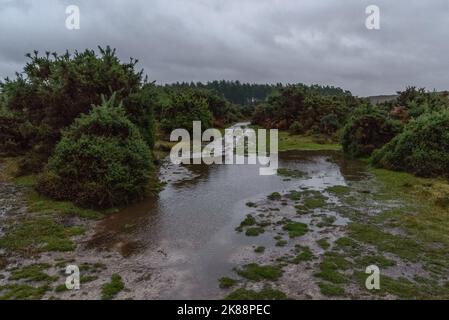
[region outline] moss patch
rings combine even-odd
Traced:
[[[249,290],[242,288],[236,290],[230,294],[224,299],[228,300],[283,300],[287,299],[286,294],[281,291],[274,289],[270,287],[266,287],[259,291]]]
[[[108,300],[112,299],[120,292],[124,289],[124,284],[120,275],[114,273],[111,277],[111,281],[107,283],[105,283],[102,287],[102,292],[101,290],[103,300]]]
[[[281,199],[281,194],[278,192],[274,192],[267,196],[267,197],[269,200],[276,201]]]
[[[254,227],[252,228],[248,228],[245,233],[246,236],[254,237],[258,236],[266,231],[263,228],[259,227]]]
[[[340,286],[332,284],[320,282],[318,285],[322,294],[330,297],[339,296],[343,296],[345,293],[345,289]]]
[[[254,281],[258,281],[266,279],[267,280],[277,280],[282,276],[283,272],[279,266],[261,265],[255,263],[251,263],[240,268],[235,269],[236,273],[242,277]]]
[[[293,238],[302,236],[308,232],[308,228],[307,224],[302,223],[298,222],[291,222],[289,223],[288,223],[283,226],[283,230],[287,231],[290,237]]]
[[[55,222],[52,218],[44,217],[38,217],[36,218],[19,220],[7,227],[5,235],[0,238],[0,247],[5,249],[8,251],[16,251],[29,254],[33,253],[49,251],[59,251],[61,252],[74,250],[76,246],[70,238],[74,234],[79,232],[79,228],[65,227]]]
[[[264,253],[266,248],[263,246],[259,246],[257,247],[253,250],[257,253]]]
[[[49,268],[51,266],[47,264],[35,264],[27,266],[20,269],[12,270],[11,275],[9,279],[12,280],[38,281],[52,282],[56,280],[54,276],[53,278],[43,271]]]
[[[295,178],[302,178],[306,176],[307,174],[304,172],[299,170],[283,168],[279,168],[277,171],[277,175],[284,177]]]
[[[49,286],[45,285],[46,286],[34,287],[29,285],[23,284],[9,284],[4,286],[0,286],[0,300],[38,300],[42,298],[46,292],[50,290]]]
[[[219,287],[223,289],[228,288],[230,288],[236,285],[238,281],[234,279],[226,277],[223,277],[219,279]]]

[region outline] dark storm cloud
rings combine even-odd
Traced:
[[[109,45],[116,47],[121,58],[137,57],[150,78],[159,82],[190,81],[204,81],[218,79],[236,79],[254,82],[316,83],[342,86],[360,95],[391,93],[410,84],[440,90],[449,88],[449,45],[447,41],[449,33],[449,4],[448,0],[414,1],[312,0],[243,0],[122,0],[68,1],[46,0],[0,0],[0,76],[11,76],[22,67],[25,61],[24,53],[34,50],[63,51]],[[379,5],[381,12],[381,30],[367,30],[365,26],[365,7],[371,4]],[[81,30],[65,29],[65,7],[71,4],[79,5],[81,13]]]

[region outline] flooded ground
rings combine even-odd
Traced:
[[[167,162],[161,169],[161,179],[168,183],[159,196],[110,217],[100,223],[90,245],[98,248],[105,247],[118,247],[125,258],[132,259],[138,256],[142,260],[145,256],[153,257],[155,252],[162,252],[166,257],[165,269],[176,275],[174,282],[160,292],[160,298],[204,299],[223,298],[223,291],[218,286],[218,278],[232,275],[232,269],[241,262],[248,261],[254,254],[253,246],[274,247],[277,241],[273,238],[273,232],[267,232],[257,237],[250,237],[234,231],[247,214],[273,209],[271,218],[275,220],[297,215],[292,203],[277,201],[271,204],[266,195],[276,192],[286,194],[292,190],[305,190],[321,192],[327,196],[330,203],[338,204],[338,199],[324,191],[331,186],[345,186],[352,181],[359,181],[369,177],[362,163],[346,160],[337,152],[318,152],[289,152],[280,154],[280,168],[299,170],[305,175],[301,178],[280,176],[260,176],[257,165],[176,166]],[[310,224],[321,219],[320,213],[335,218],[333,222],[337,229],[329,233],[328,237],[336,238],[342,233],[337,227],[347,225],[348,220],[335,211],[317,209],[316,217],[303,217],[295,220]],[[321,229],[317,228],[301,239],[301,243],[314,245],[318,253],[322,250],[314,242],[322,238]],[[248,202],[258,203],[258,209],[246,206]],[[161,266],[148,258],[148,265]],[[280,256],[278,251],[274,256]]]
[[[167,183],[159,195],[97,221],[53,213],[57,222],[69,226],[83,226],[83,231],[71,239],[77,244],[74,249],[62,252],[51,250],[38,255],[0,253],[0,291],[7,292],[7,297],[21,297],[52,299],[97,299],[102,297],[105,283],[115,274],[121,276],[125,288],[115,295],[116,299],[346,299],[408,299],[449,298],[449,251],[448,208],[434,204],[431,199],[435,186],[448,186],[443,182],[420,179],[404,174],[385,171],[375,173],[365,162],[345,159],[339,151],[296,151],[279,153],[279,169],[276,175],[260,176],[258,165],[173,165],[167,158],[160,169],[160,179]],[[22,195],[27,190],[3,182],[0,186],[0,218],[15,222],[15,216],[32,217],[33,213],[27,211]],[[83,277],[81,290],[70,291],[65,289],[65,267],[72,264],[79,265]],[[380,290],[366,290],[366,268],[373,265],[380,269]],[[30,276],[30,267],[36,280],[19,277]]]

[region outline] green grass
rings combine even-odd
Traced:
[[[246,206],[253,208],[258,206],[253,202],[248,202],[247,201]]]
[[[350,188],[346,186],[337,185],[339,186],[335,186],[329,187],[324,191],[337,195],[338,196],[344,195],[350,192]]]
[[[325,238],[323,238],[316,241],[316,242],[322,249],[327,250],[330,246],[330,245],[327,239]]]
[[[306,151],[325,150],[341,150],[341,145],[334,143],[320,143],[322,139],[319,137],[300,135],[291,135],[285,131],[279,131],[279,151],[285,151],[302,150]]]
[[[283,247],[287,245],[288,243],[288,241],[281,239],[282,240],[278,240],[275,245],[278,247]]]
[[[223,289],[230,288],[236,285],[238,282],[237,280],[227,277],[223,277],[219,279],[219,287]]]
[[[261,291],[257,291],[240,288],[234,291],[228,295],[225,299],[228,300],[286,300],[287,298],[286,294],[281,291],[274,289],[270,287],[264,287]]]
[[[266,248],[263,246],[259,246],[257,247],[253,250],[257,253],[264,253]]]
[[[332,297],[339,296],[343,296],[345,293],[345,289],[340,286],[332,284],[320,282],[318,285],[322,294],[326,296]]]
[[[80,283],[88,283],[94,281],[98,279],[98,276],[92,275],[81,275],[80,279]]]
[[[12,224],[7,225],[5,235],[0,238],[0,247],[10,252],[15,251],[28,254],[51,251],[60,251],[58,252],[73,251],[77,245],[69,238],[73,235],[76,234],[80,231],[78,227],[65,227],[62,225],[55,222],[54,219],[46,217],[37,217],[35,218],[21,219]]]
[[[325,198],[321,197],[316,197],[314,198],[306,198],[304,201],[304,206],[309,209],[311,210],[314,209],[321,208],[327,205]]]
[[[375,246],[378,250],[393,253],[401,258],[414,262],[420,261],[419,260],[421,253],[425,252],[420,244],[412,239],[398,235],[394,235],[383,231],[380,227],[374,225],[358,223],[353,223],[349,225],[349,235],[359,241]]]
[[[298,222],[292,222],[288,223],[283,226],[283,230],[287,231],[290,237],[292,238],[299,237],[304,235],[308,232],[308,228],[307,224],[302,223]]]
[[[68,291],[66,284],[60,284],[55,287],[54,292],[59,293]]]
[[[248,228],[245,233],[246,236],[254,237],[258,236],[266,231],[263,228],[259,227],[254,227],[252,228]]]
[[[27,201],[28,207],[32,212],[36,212],[48,214],[56,214],[73,216],[77,216],[82,218],[91,219],[98,219],[103,218],[104,214],[97,211],[87,209],[83,209],[76,206],[73,203],[64,201],[56,201],[41,195],[34,191],[28,192]]]
[[[307,175],[305,172],[298,170],[294,169],[280,168],[278,169],[277,170],[277,175],[279,176],[293,178],[302,178],[306,176]]]
[[[116,295],[124,289],[124,284],[120,275],[114,273],[111,277],[111,281],[107,283],[105,283],[102,287],[102,292],[101,290],[103,300],[109,300],[113,299]]]
[[[337,253],[331,252],[327,252],[324,256],[323,261],[319,264],[320,271],[314,274],[317,277],[322,279],[334,284],[338,284],[347,283],[349,280],[345,275],[340,272],[348,269],[351,265],[349,261],[342,256]]]
[[[0,286],[0,300],[39,300],[43,297],[46,292],[50,290],[49,286],[47,285],[36,287],[24,284],[7,284],[9,285]]]
[[[255,263],[251,263],[240,268],[235,269],[235,272],[240,276],[249,280],[255,281],[268,280],[276,280],[281,277],[283,273],[282,269],[278,266],[264,265],[260,265]]]
[[[298,253],[295,258],[293,258],[291,262],[295,264],[298,264],[302,262],[311,261],[313,258],[313,254],[309,247],[305,247],[299,246],[296,249],[297,253]]]
[[[375,265],[379,267],[380,268],[386,268],[391,267],[396,265],[396,262],[385,257],[381,255],[369,255],[365,256],[359,257],[355,259],[355,263],[361,268],[365,268],[371,265]]]
[[[274,192],[267,196],[267,197],[269,200],[276,201],[281,199],[281,194],[278,192]]]
[[[333,225],[336,220],[337,219],[333,216],[326,216],[322,217],[320,222],[316,225],[321,228],[324,227],[329,227]]]
[[[278,131],[278,152],[287,151],[309,151],[330,150],[337,151],[341,150],[341,146],[337,143],[330,141],[323,136],[319,135],[311,136],[313,135],[292,135],[287,131]],[[266,146],[268,152],[269,150],[269,132],[266,138]],[[258,126],[250,126],[255,130],[257,135]]]
[[[51,266],[47,264],[35,264],[27,266],[20,269],[12,270],[9,280],[16,280],[35,281],[39,281],[52,282],[56,280],[54,276],[53,278],[43,271],[49,268]]]
[[[301,192],[295,191],[291,191],[288,195],[289,198],[294,201],[299,201],[302,197],[302,196]]]

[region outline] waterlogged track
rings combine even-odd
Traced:
[[[298,216],[295,207],[295,201],[287,198],[273,201],[266,198],[272,193],[288,194],[291,190],[312,191],[325,194],[330,206],[337,206],[339,199],[325,190],[333,186],[344,186],[348,183],[369,178],[362,163],[345,161],[338,152],[290,152],[280,154],[280,167],[301,170],[303,177],[260,176],[257,165],[176,166],[167,162],[161,169],[161,178],[168,183],[157,199],[151,199],[142,204],[130,208],[105,220],[100,224],[90,246],[98,248],[118,248],[126,259],[135,260],[147,265],[149,273],[158,274],[142,286],[141,298],[148,294],[152,298],[165,298],[202,299],[221,298],[227,293],[218,287],[218,279],[224,276],[232,276],[232,269],[239,265],[255,261],[267,263],[282,257],[297,244],[309,245],[318,256],[325,251],[315,243],[318,239],[327,238],[332,241],[342,236],[349,219],[341,215],[337,210],[315,208],[316,214]],[[263,234],[253,237],[235,231],[247,214],[268,212],[272,213],[267,217],[275,226],[277,221],[284,219],[294,219],[310,225],[310,231],[304,236],[296,239],[284,247],[276,246],[278,240],[274,239],[279,230],[267,227]],[[288,289],[292,297],[320,296],[312,276],[303,282],[305,274],[297,273],[298,287]],[[332,227],[315,227],[326,217],[325,221],[332,221]],[[254,247],[267,247],[266,253],[262,255],[254,252]],[[257,208],[248,207],[251,202],[256,204]],[[157,279],[164,282],[156,285]]]
[[[94,214],[66,204],[53,204],[48,208],[48,200],[40,199],[29,202],[28,187],[18,187],[7,181],[0,183],[0,242],[10,251],[0,251],[0,298],[11,299],[20,297],[38,299],[92,299],[105,298],[128,299],[334,299],[398,298],[413,299],[449,299],[449,211],[447,205],[449,186],[445,181],[421,179],[405,174],[369,168],[364,162],[345,159],[339,151],[296,151],[279,153],[279,169],[276,175],[260,176],[259,165],[173,165],[167,159],[160,169],[160,178],[167,183],[159,195],[98,221],[82,218]],[[70,291],[65,288],[65,266],[77,264],[81,272],[81,290]],[[376,265],[380,270],[380,290],[369,291],[366,287],[366,267]],[[30,254],[26,243],[36,241],[27,237],[30,231],[35,233],[39,245],[46,243],[49,249],[37,254]],[[20,244],[21,253],[12,251]],[[60,236],[47,232],[49,227]]]

